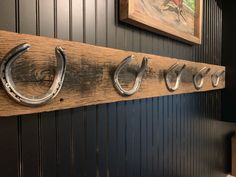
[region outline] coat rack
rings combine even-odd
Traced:
[[[192,62],[178,59],[128,51],[106,48],[81,43],[15,33],[10,32],[0,31],[0,77],[2,82],[0,88],[0,116],[9,116],[36,113],[77,107],[91,105],[121,101],[187,93],[198,92],[220,89],[225,88],[225,67],[221,66]]]

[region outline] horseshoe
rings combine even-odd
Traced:
[[[199,90],[203,87],[204,81],[204,77],[209,73],[211,69],[206,67],[204,67],[194,75],[193,82],[196,89]]]
[[[139,90],[142,80],[143,76],[148,65],[148,58],[144,57],[140,68],[136,78],[132,89],[128,90],[123,89],[119,82],[119,74],[122,69],[127,65],[128,65],[129,62],[134,59],[134,55],[131,55],[122,61],[118,66],[114,74],[114,85],[118,92],[122,95],[126,96],[130,96],[137,92]]]
[[[57,61],[57,67],[53,82],[47,93],[41,96],[37,96],[27,97],[18,92],[12,78],[11,67],[11,66],[17,59],[18,58],[30,49],[31,45],[26,43],[17,46],[7,53],[3,59],[2,62],[0,69],[0,77],[4,88],[10,97],[20,104],[27,106],[33,107],[43,105],[47,103],[57,96],[57,95],[61,89],[64,80],[66,69],[66,56],[63,49],[60,47],[56,47],[55,49],[55,53]]]
[[[179,88],[180,82],[181,77],[184,69],[185,69],[186,65],[184,64],[177,72],[176,70],[179,66],[179,64],[177,63],[173,65],[166,71],[165,75],[165,79],[167,87],[169,91],[175,91]],[[174,86],[172,86],[170,80],[169,81],[169,76],[171,72],[173,72],[176,71],[176,82]]]
[[[211,80],[212,78],[212,83],[213,87],[217,87],[219,85],[220,79],[223,75],[224,75],[225,71],[220,71],[222,72],[217,72],[213,74],[212,73]]]

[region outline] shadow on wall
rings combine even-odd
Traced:
[[[216,1],[218,5],[218,7],[222,9],[222,0],[216,0]]]
[[[224,162],[225,166],[225,172],[227,173],[231,173],[231,167],[232,157],[232,153],[231,153],[232,151],[231,140],[233,136],[235,133],[234,131],[229,133],[225,136],[225,148],[226,146],[225,151],[225,155],[226,153],[225,160],[225,164]],[[230,177],[229,175],[228,177]],[[231,165],[228,165],[229,164]]]

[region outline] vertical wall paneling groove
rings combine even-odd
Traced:
[[[86,108],[85,114],[86,122],[86,158],[87,176],[90,177],[95,177],[97,172],[97,164],[96,166],[97,159],[96,161],[97,153],[97,141],[96,143],[97,134],[96,136],[97,130],[97,121],[96,114],[97,116],[96,110],[96,106],[93,106]]]
[[[73,37],[73,11],[72,13],[73,1],[71,0],[69,0],[69,40],[72,41]]]
[[[65,111],[60,111],[56,112],[57,120],[57,125],[58,123],[57,130],[57,144],[56,142],[57,148],[57,166],[58,176],[62,177],[71,176],[72,171],[71,170],[71,139],[71,120],[72,122],[71,111],[69,110]]]
[[[36,33],[36,1],[28,0],[20,0],[19,3],[19,10],[20,28],[20,32],[23,33],[31,34],[35,35]]]
[[[0,163],[0,171],[2,172],[1,175],[6,176],[18,176],[18,163],[17,163],[19,159],[18,154],[18,144],[17,137],[18,133],[17,124],[17,117],[13,117],[11,121],[6,120],[8,119],[4,119],[0,122],[2,122],[0,125],[0,143],[1,141],[0,150],[0,155],[2,158],[7,160],[1,160]]]
[[[41,153],[41,176],[46,177],[56,177],[56,150],[55,152],[56,146],[56,135],[55,116],[55,112],[50,112],[52,113],[42,113],[41,116],[41,127],[40,125],[41,130],[40,133],[41,133],[40,137],[41,141],[41,149],[40,147]]]
[[[54,37],[54,1],[52,0],[40,0],[39,3],[39,16],[40,31],[40,35],[44,36],[53,37]]]
[[[102,0],[96,0],[96,12],[95,16],[96,20],[96,44],[100,46],[106,46],[107,40],[107,35],[106,37],[107,31],[106,13],[107,14],[106,2],[105,0],[101,1]]]
[[[126,174],[124,175],[132,177],[134,172],[133,165],[133,161],[134,147],[133,149],[134,141],[134,122],[133,107],[134,109],[133,101],[129,101],[126,107],[126,118],[127,116],[126,123],[126,156],[127,161],[126,170]],[[130,128],[127,128],[128,127]]]
[[[168,97],[164,97],[163,100],[163,115],[162,115],[164,120],[163,121],[163,147],[164,145],[163,150],[164,162],[163,166],[164,166],[163,176],[168,176],[169,174],[169,170],[165,170],[167,167],[168,169],[169,157],[169,148],[167,148],[168,146],[168,135],[169,137],[168,130],[169,130],[168,127],[169,126],[167,122],[168,120],[168,102],[167,104]]]
[[[0,28],[3,29],[10,31],[15,31],[15,10],[14,12],[15,6],[15,0],[3,0],[1,1],[0,2],[0,16],[1,14],[0,23]],[[6,18],[1,18],[4,16]],[[13,10],[8,10],[8,9],[12,9]]]
[[[141,111],[141,116],[140,114],[141,118],[140,126],[141,138],[140,136],[141,143],[140,141],[141,147],[140,151],[141,155],[140,161],[141,165],[140,170],[141,176],[147,176],[147,135],[146,131],[147,133],[146,126],[147,128],[147,123],[146,119],[147,121],[146,110],[146,98],[145,100],[141,100],[141,105],[140,103]]]
[[[108,104],[108,141],[108,176],[113,177],[118,177],[117,172],[118,161],[117,159],[118,155],[117,150],[118,152],[117,143],[117,104],[115,103],[111,103],[113,104]]]
[[[95,44],[96,40],[96,9],[95,4],[96,6],[96,1],[94,0],[88,0],[90,1],[85,0],[84,3],[84,19],[85,19],[84,23],[85,27],[84,35],[85,40],[84,42],[91,44]]]
[[[43,177],[104,177],[134,177],[138,176],[147,177],[223,177],[229,168],[229,155],[227,151],[229,147],[229,137],[236,129],[235,124],[220,122],[221,106],[221,91],[212,91],[212,92],[180,95],[114,103],[31,115],[0,119],[0,154],[1,158],[0,167],[0,176],[9,177],[15,176],[22,177],[26,176]],[[203,40],[201,45],[191,46],[172,39],[136,28],[118,21],[118,0],[0,0],[0,29],[30,34],[46,36],[69,40],[84,42],[96,45],[161,55],[215,64],[221,64],[222,10],[215,0],[204,0]]]
[[[54,16],[54,38],[57,38],[58,36],[58,29],[57,26],[58,28],[57,21],[58,21],[57,18],[57,12],[58,14],[57,5],[57,0],[53,0],[54,10],[53,14]]]
[[[147,108],[147,168],[148,174],[147,176],[151,177],[153,172],[153,166],[152,168],[153,160],[153,155],[152,142],[153,138],[152,135],[153,137],[152,130],[153,132],[152,127],[153,122],[152,117],[153,117],[152,114],[152,99],[148,99],[147,102],[147,106],[146,104]]]
[[[107,12],[106,14],[107,18],[106,16],[107,22],[107,45],[108,47],[115,48],[116,46],[116,35],[117,31],[116,26],[116,16],[117,18],[115,8],[116,8],[116,4],[114,0],[106,0],[107,6],[106,10]]]
[[[21,122],[21,118],[22,117],[18,116],[16,121],[17,121],[17,145],[18,155],[17,153],[18,158],[16,164],[17,162],[18,172],[18,176],[21,177],[22,177],[23,168],[22,155],[22,129]],[[13,163],[14,165],[14,162]]]
[[[20,170],[19,172],[20,166],[19,148],[18,133],[18,121],[17,117],[12,117],[12,119],[11,120],[7,119],[2,119],[0,125],[0,156],[2,160],[0,162],[0,168],[1,176],[20,176]],[[11,31],[15,31],[16,27],[16,23],[15,18],[16,14],[15,9],[16,9],[15,2],[14,0],[3,0],[5,1],[0,1],[0,29],[8,30]],[[8,10],[8,9],[12,9],[13,10]]]
[[[36,35],[38,35],[39,37],[40,33],[40,7],[39,0],[36,0]]]
[[[86,135],[85,128],[86,130],[85,115],[84,108],[77,108],[79,109],[74,109],[72,112],[72,128],[73,148],[73,154],[71,154],[73,167],[72,168],[72,175],[73,177],[80,176],[86,176]]]
[[[157,176],[158,174],[158,148],[159,150],[158,141],[158,113],[157,109],[158,107],[158,103],[156,98],[153,98],[152,109],[153,107],[152,112],[153,116],[152,129],[152,142],[153,150],[152,161],[153,165],[152,163],[152,167],[153,171],[152,169],[153,176]]]
[[[72,33],[71,36],[73,41],[78,41],[83,42],[83,11],[83,0],[72,0],[71,2],[72,2],[71,6],[72,6],[71,12],[71,16],[72,30],[71,28]]]
[[[107,132],[108,124],[107,109],[107,105],[99,105],[97,108],[97,160],[97,170],[98,174],[97,176],[101,177],[105,177],[107,176],[108,160],[107,162],[108,157],[107,150],[108,152],[107,145]]]
[[[122,102],[118,102],[120,103],[117,103],[117,160],[118,158],[117,167],[117,175],[120,176],[125,176],[126,156],[125,147],[126,137],[125,132],[126,134],[126,122],[127,116],[126,118],[126,113],[125,109],[126,103]]]
[[[39,134],[39,114],[35,114],[33,115],[22,116],[21,119],[21,132],[22,138],[21,136],[22,156],[22,175],[25,176],[34,176],[38,177],[40,172],[40,159],[39,152],[40,154]]]
[[[59,39],[63,39],[68,40],[70,39],[70,18],[69,20],[70,11],[69,13],[70,8],[69,3],[70,1],[61,0],[57,0],[56,8],[57,10],[57,18],[56,16],[57,22],[57,36]]]

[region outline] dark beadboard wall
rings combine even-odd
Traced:
[[[220,121],[221,113],[221,91],[214,91],[205,93],[189,94],[131,101],[79,108],[69,110],[0,119],[0,177],[152,177],[223,177],[230,169],[230,137],[236,128],[235,124],[227,123]],[[117,18],[118,0],[0,0],[0,29],[38,35],[47,36],[128,50],[138,51],[215,64],[221,64],[221,49],[222,11],[215,0],[204,0],[204,19],[203,44],[199,46],[192,46],[118,22]]]

